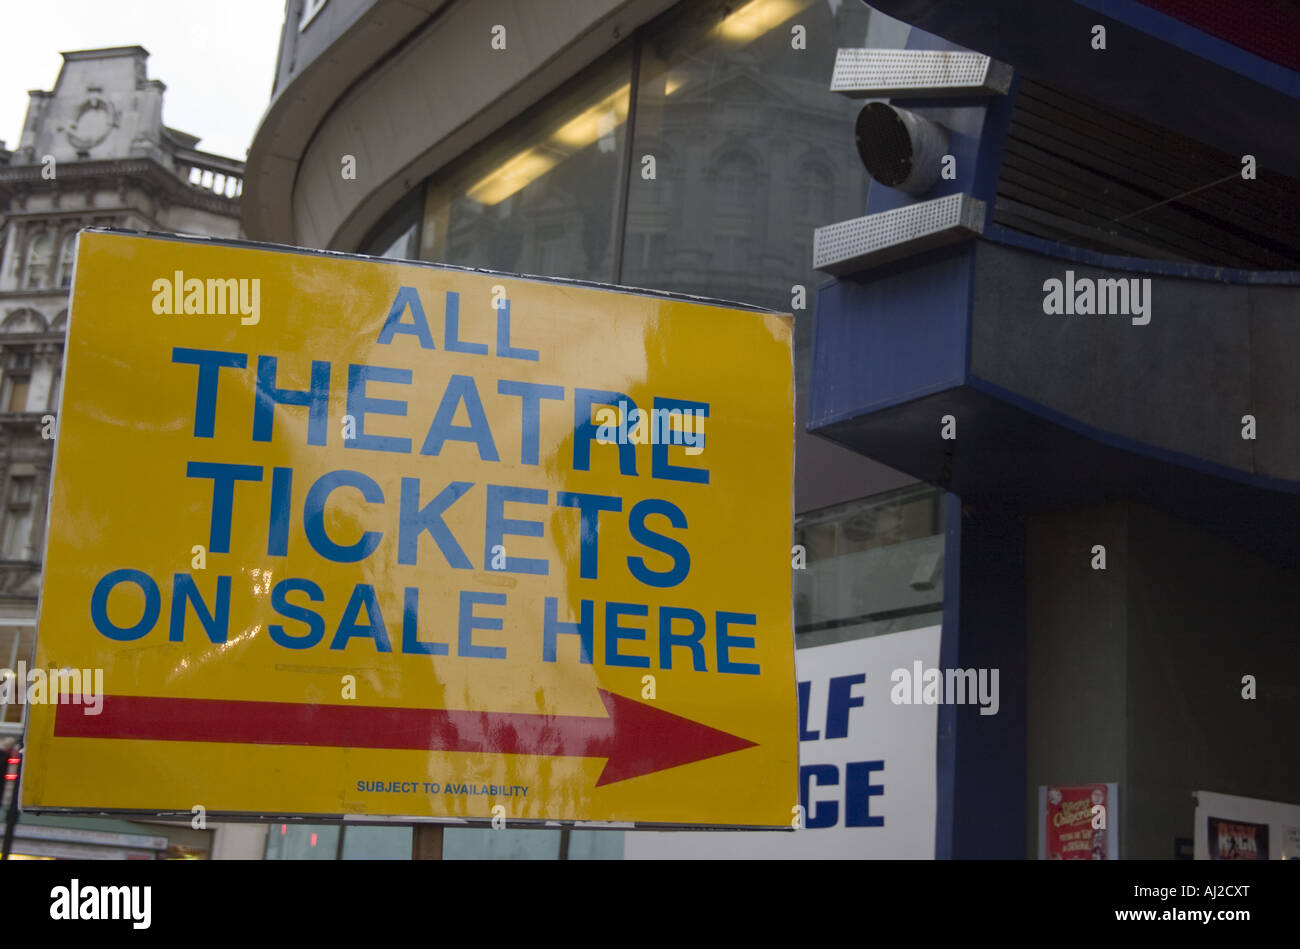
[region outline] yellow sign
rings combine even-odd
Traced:
[[[51,670],[46,696],[34,695],[23,795],[26,808],[285,815],[380,815],[524,822],[549,820],[790,827],[797,802],[797,723],[790,579],[793,401],[790,317],[643,292],[236,244],[87,231],[79,238],[34,672]]]

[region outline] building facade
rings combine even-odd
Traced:
[[[898,123],[943,134],[954,171],[913,188],[872,188],[864,215],[826,228],[819,263],[839,278],[821,294],[810,429],[947,490],[947,553],[941,666],[1001,668],[1002,710],[988,719],[967,705],[940,707],[939,856],[1033,856],[1047,834],[1036,797],[1050,787],[1113,784],[1119,792],[1112,816],[1121,857],[1171,859],[1207,835],[1195,803],[1208,792],[1290,807],[1291,824],[1273,823],[1271,858],[1282,857],[1300,819],[1300,770],[1280,749],[1294,744],[1300,654],[1289,620],[1297,605],[1297,394],[1290,366],[1300,349],[1293,313],[1300,253],[1293,224],[1300,206],[1300,61],[1293,44],[1300,18],[1294,3],[1246,2],[1226,6],[1192,0],[1055,0],[1038,3],[882,0],[874,6],[912,24],[911,69],[953,61],[990,68],[975,75],[875,75],[892,97],[861,122],[881,137],[860,146],[869,165],[894,145],[912,160],[923,153],[925,135],[890,133]],[[872,98],[872,82],[844,77],[856,95]],[[895,229],[878,246],[865,246],[881,227]]]
[[[230,237],[238,236],[243,162],[198,150],[198,138],[163,124],[164,83],[147,76],[147,50],[132,46],[67,52],[53,90],[33,90],[21,137],[13,151],[0,146],[0,665],[9,670],[32,662],[50,477],[57,426],[61,370],[77,234],[83,227],[100,226]],[[46,818],[35,831],[28,820],[20,824],[16,853],[93,855],[144,852],[208,853],[213,848],[212,833],[178,828]],[[0,703],[0,734],[9,746],[22,737],[24,706],[13,702]]]
[[[1107,857],[1169,858],[1191,851],[1197,791],[1300,805],[1300,774],[1281,750],[1294,744],[1300,654],[1288,623],[1300,601],[1298,406],[1289,371],[1300,345],[1290,314],[1299,278],[1300,144],[1294,4],[1154,0],[622,0],[530,4],[513,0],[288,0],[273,98],[249,155],[242,221],[251,239],[702,294],[792,311],[796,317],[796,544],[807,557],[795,576],[806,833],[802,855],[1033,857],[1047,834],[1037,801],[1089,786],[1111,807]],[[443,855],[612,856],[776,854],[739,836],[449,829]],[[1000,675],[988,703],[941,701],[924,712],[882,697],[891,669],[920,667]],[[405,830],[280,824],[267,855],[346,856],[350,846],[403,856]],[[890,749],[875,712],[896,714],[905,745]],[[844,731],[867,718],[861,745]]]
[[[734,300],[795,313],[797,369],[795,616],[799,646],[826,649],[880,635],[936,628],[943,609],[943,507],[939,490],[805,432],[817,287],[826,279],[811,266],[815,228],[864,208],[870,182],[852,148],[853,104],[827,90],[838,47],[905,46],[911,28],[854,0],[758,0],[754,2],[391,2],[289,0],[272,102],[250,150],[243,216],[250,239],[642,287]],[[442,855],[554,858],[638,856],[641,836],[617,832],[448,828]],[[272,829],[267,856],[328,857],[358,853],[410,854],[410,829],[357,827],[338,827],[287,824]],[[933,735],[909,756],[933,764]]]

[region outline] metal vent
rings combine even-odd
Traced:
[[[926,50],[846,48],[838,49],[830,89],[851,98],[899,98],[911,96],[1004,94],[1009,88],[1012,70],[980,53]]]
[[[814,232],[813,264],[815,269],[835,275],[851,273],[977,235],[982,231],[985,208],[983,202],[962,193],[947,196],[818,228]]]
[[[1047,239],[1104,253],[1250,269],[1300,270],[1300,183],[1259,166],[1256,180],[1242,180],[1242,156],[1230,154],[1046,83],[1024,79],[1019,87],[1002,162],[993,222]]]

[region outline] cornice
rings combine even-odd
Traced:
[[[234,218],[239,218],[240,199],[228,198],[190,185],[151,157],[139,157],[62,163],[57,166],[57,177],[53,179],[42,178],[43,164],[31,164],[0,166],[0,194],[9,197],[55,191],[69,182],[132,179],[139,181],[162,193],[172,202]]]

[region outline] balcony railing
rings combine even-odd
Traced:
[[[242,193],[244,170],[243,163],[209,153],[188,149],[178,151],[175,157],[178,173],[192,186],[231,200],[238,200]]]

